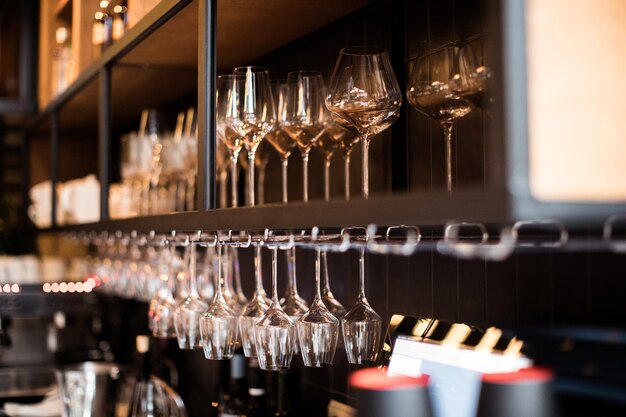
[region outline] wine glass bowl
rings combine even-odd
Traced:
[[[363,145],[362,188],[363,198],[367,199],[369,195],[369,168],[368,164],[369,144],[372,136],[377,134],[388,128],[398,118],[402,100],[402,95],[391,65],[387,52],[382,48],[366,46],[357,46],[342,49],[337,60],[326,95],[325,102],[329,111],[337,114],[339,118],[345,120],[358,131]]]

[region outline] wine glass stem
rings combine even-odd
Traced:
[[[308,151],[303,151],[302,155],[303,167],[303,200],[304,202],[308,202],[308,164],[309,156]]]
[[[221,280],[222,282],[222,245],[218,243],[216,247],[217,255],[217,274],[215,279],[216,295],[218,299],[223,299]]]
[[[220,185],[220,207],[224,208],[227,204],[227,189],[226,191],[227,183],[227,172],[226,170],[222,170],[219,175]]]
[[[255,268],[255,272],[256,282],[255,280],[257,294],[263,291],[261,264],[261,248],[260,246],[256,246],[255,251],[255,256],[254,260]]]
[[[318,248],[316,248],[315,270],[315,278],[316,292],[315,299],[317,300],[321,300],[320,280],[321,270],[321,250]]]
[[[233,266],[235,282],[235,286],[236,286],[235,290],[238,295],[243,295],[241,280],[240,268],[237,249],[233,247],[231,249]]]
[[[256,149],[249,149],[248,152],[248,206],[255,206],[255,184],[254,186],[255,178],[255,161]]]
[[[444,131],[445,141],[445,148],[446,166],[447,172],[446,170],[447,189],[448,193],[452,193],[452,160],[451,156],[452,152],[452,136],[453,122],[443,122],[442,125]]]
[[[345,198],[346,200],[350,200],[350,156],[351,156],[350,152],[346,152],[344,155],[344,180]]]
[[[365,248],[360,248],[359,265],[359,292],[358,296],[359,300],[365,300]]]
[[[272,300],[273,304],[278,302],[277,283],[277,248],[275,247],[276,248],[272,248]]]
[[[370,139],[366,133],[362,137],[362,195],[363,199],[367,200],[369,196],[369,151]]]
[[[238,160],[239,152],[233,152],[231,156],[231,203],[232,207],[237,207],[238,205],[237,177]]]
[[[282,202],[287,204],[288,200],[288,185],[287,181],[288,167],[288,157],[287,159],[286,157],[281,159],[282,177]]]
[[[325,158],[324,173],[324,185],[325,201],[329,201],[330,199],[330,173],[331,159],[327,157]]]
[[[197,277],[196,246],[192,243],[190,243],[190,248],[189,271],[189,276],[190,284],[189,282],[190,294],[192,296],[198,296],[197,288],[196,275]]]
[[[323,287],[325,292],[330,292],[330,288],[328,271],[328,267],[327,252],[325,251],[321,253],[321,254],[323,265]]]
[[[266,165],[262,165],[259,167],[258,180],[258,203],[261,205],[265,204],[264,203],[264,187],[265,179]]]

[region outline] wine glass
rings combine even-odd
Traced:
[[[218,76],[217,82],[216,103],[216,134],[218,139],[225,145],[229,152],[231,164],[231,203],[232,207],[237,207],[238,203],[237,179],[238,159],[244,144],[243,138],[239,132],[233,128],[230,123],[234,118],[238,117],[238,108],[242,99],[242,91],[244,78],[240,75],[230,74]]]
[[[272,85],[277,115],[277,124],[266,136],[266,140],[275,148],[279,155],[281,162],[282,184],[282,203],[288,203],[288,185],[287,181],[288,167],[288,160],[291,153],[296,144],[289,136],[282,127],[287,117],[287,107],[288,91],[286,82],[278,81],[273,81]]]
[[[234,281],[234,287],[235,295],[239,304],[243,307],[249,302],[243,291],[241,280],[240,266],[239,261],[237,248],[231,246],[230,250],[231,252]]]
[[[369,198],[369,175],[368,156],[371,137],[381,132],[387,128],[398,118],[402,100],[402,95],[387,54],[386,50],[377,47],[363,46],[358,46],[341,49],[326,95],[326,105],[328,109],[351,124],[360,134],[362,145],[362,192],[364,200]]]
[[[223,295],[229,307],[238,314],[242,311],[243,305],[239,303],[238,297],[233,289],[233,260],[230,251],[231,248],[227,247],[224,251],[224,255],[222,257],[222,269],[223,273],[222,290]]]
[[[271,247],[272,253],[272,302],[269,308],[261,318],[255,323],[256,344],[257,354],[260,368],[264,370],[275,371],[289,368],[294,351],[296,340],[296,326],[281,307],[278,299],[277,286],[277,256],[278,246]]]
[[[176,333],[174,325],[174,312],[177,306],[174,296],[176,276],[174,272],[174,256],[172,243],[168,242],[162,251],[158,268],[158,277],[161,281],[161,288],[159,289],[157,299],[154,306],[154,312],[152,318],[153,323],[152,328],[153,336],[159,338],[172,338],[176,337]]]
[[[339,332],[339,321],[326,307],[322,301],[320,289],[321,261],[321,252],[319,248],[316,248],[315,271],[315,276],[316,292],[315,297],[307,313],[302,316],[296,324],[298,332],[300,347],[304,365],[308,367],[324,367],[331,366],[335,351]]]
[[[334,296],[330,288],[328,268],[327,254],[326,250],[322,252],[323,270],[323,278],[322,291],[321,293],[323,302],[332,314],[339,319],[343,317],[346,313],[346,309]]]
[[[324,159],[324,197],[325,201],[330,201],[330,170],[332,157],[337,149],[340,147],[340,143],[334,140],[332,136],[325,131],[319,138],[316,143],[315,146],[319,151],[322,155]]]
[[[296,143],[302,154],[303,168],[303,201],[308,202],[308,166],[309,152],[324,130],[323,78],[318,71],[296,71],[288,73],[287,88],[286,116],[282,126],[287,133]]]
[[[187,163],[185,189],[186,200],[185,207],[187,211],[193,210],[195,206],[195,193],[196,179],[198,168],[198,149],[197,145],[198,141],[197,132],[197,121],[195,115],[195,109],[191,107],[187,109],[183,134],[183,138],[187,148]]]
[[[481,108],[485,108],[489,106],[491,97],[487,96],[492,71],[488,63],[488,55],[485,49],[484,35],[477,35],[467,39],[460,45],[459,54],[459,74],[468,82],[464,83],[455,83],[454,87],[459,95],[471,102],[474,107]]]
[[[462,95],[471,91],[467,74],[461,74],[459,64],[459,45],[453,44],[438,49],[417,60],[412,69],[407,87],[407,101],[418,110],[438,121],[443,128],[445,140],[446,174],[447,193],[452,193],[452,162],[451,158],[452,146],[452,131],[456,120],[468,114],[472,109],[471,102]]]
[[[262,205],[265,204],[265,186],[266,170],[269,163],[270,157],[268,146],[270,145],[264,145],[265,141],[262,141],[257,149],[255,162],[256,164],[256,169],[258,169],[258,179],[257,184],[258,204]]]
[[[349,363],[371,365],[376,362],[380,340],[382,319],[371,307],[368,302],[365,295],[365,249],[361,247],[359,261],[359,291],[356,305],[341,319],[345,348]]]
[[[223,141],[218,141],[217,145],[216,154],[216,166],[217,176],[219,183],[219,207],[223,208],[227,207],[227,190],[228,170],[228,166],[230,161],[229,152],[228,148],[224,145]],[[237,168],[235,163],[235,169]]]
[[[223,296],[221,283],[222,277],[222,243],[218,241],[218,237],[216,235],[216,246],[218,266],[214,284],[215,288],[215,295],[207,310],[200,318],[200,331],[203,349],[206,358],[216,360],[228,359],[232,357],[237,343],[238,325],[238,321],[236,313],[228,306]]]
[[[327,119],[325,130],[328,135],[329,135],[339,144],[344,162],[344,193],[346,201],[350,199],[350,164],[351,154],[354,147],[360,140],[358,132],[354,131],[354,127],[350,126],[345,120],[341,119],[334,113],[330,113],[331,116]]]
[[[260,67],[249,66],[235,68],[234,74],[243,77],[243,89],[240,93],[240,99],[236,111],[232,118],[228,120],[228,124],[242,137],[248,153],[248,205],[255,206],[255,194],[254,190],[255,176],[255,162],[256,150],[266,134],[274,128],[276,121],[276,117],[270,82],[269,72],[266,68]]]
[[[247,357],[257,357],[256,344],[256,337],[254,327],[259,318],[263,316],[268,309],[268,305],[265,292],[263,288],[262,277],[261,273],[255,273],[255,291],[249,303],[245,306],[239,319],[239,323],[244,354]],[[258,265],[255,259],[255,268]]]
[[[296,259],[295,246],[285,252],[287,258],[288,276],[288,282],[286,288],[284,297],[279,301],[284,310],[295,322],[304,314],[308,311],[308,303],[300,296],[297,288],[296,265]]]
[[[189,285],[189,295],[179,303],[174,314],[174,322],[179,348],[184,349],[193,349],[202,347],[199,322],[200,316],[207,310],[208,306],[201,298],[197,289],[197,250],[195,242],[190,242],[190,251],[187,277]]]

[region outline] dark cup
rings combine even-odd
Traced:
[[[529,368],[514,372],[483,375],[477,417],[558,417],[557,407],[552,387],[553,374],[550,370],[539,368]]]
[[[376,368],[369,368],[354,372],[350,375],[349,383],[355,395],[357,412],[359,417],[432,417],[432,413],[428,391],[428,376],[413,378],[402,376],[390,376]]]

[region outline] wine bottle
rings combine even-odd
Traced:
[[[241,353],[236,353],[230,361],[230,375],[227,389],[224,393],[220,406],[218,415],[222,417],[245,417],[247,412],[248,402],[248,392],[246,379],[245,356]]]
[[[277,376],[276,399],[276,407],[274,415],[276,417],[291,417],[301,415],[299,408],[300,401],[299,400],[300,395],[299,390],[299,376],[296,370],[285,370],[283,371],[279,371]]]
[[[272,414],[268,406],[268,399],[264,372],[260,369],[258,361],[256,358],[250,358],[248,387],[249,399],[247,411],[247,417],[270,417]]]

